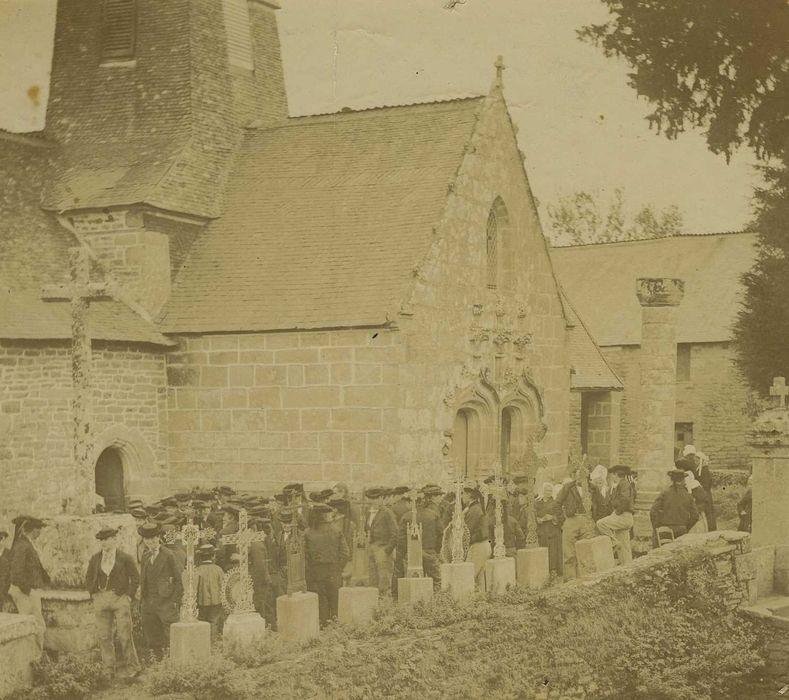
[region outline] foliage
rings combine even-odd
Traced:
[[[642,207],[627,225],[624,213],[624,190],[618,187],[605,215],[601,212],[602,206],[588,192],[577,192],[572,196],[560,198],[557,203],[548,205],[547,210],[550,220],[554,243],[577,244],[597,243],[665,237],[679,234],[683,226],[683,216],[676,206],[669,207],[658,213],[651,204]]]
[[[734,487],[739,487],[744,488],[750,475],[750,470],[720,469],[713,469],[711,470],[713,490],[718,489]]]
[[[76,657],[66,656],[54,663],[44,656],[42,660],[33,664],[33,688],[20,690],[8,696],[6,700],[81,700],[92,696],[95,692],[109,686],[110,678],[99,661],[87,660]]]
[[[789,330],[789,240],[789,5],[783,0],[602,0],[611,13],[609,21],[580,29],[580,38],[601,48],[607,56],[621,57],[630,65],[629,84],[655,107],[648,118],[650,126],[672,138],[689,128],[703,129],[709,149],[728,158],[740,147],[749,147],[761,162],[764,185],[756,190],[754,198],[755,218],[751,226],[759,232],[759,250],[754,268],[744,276],[745,298],[734,330],[738,365],[751,388],[765,394],[773,376],[789,376],[789,346],[783,341]]]
[[[155,665],[150,670],[147,681],[150,692],[154,695],[162,695],[182,693],[195,700],[233,700],[250,696],[252,687],[240,667],[230,659],[220,654],[214,654],[210,659],[186,664],[176,664],[166,659]]]
[[[315,643],[303,648],[262,646],[263,654],[256,662],[248,655],[240,668],[230,657],[221,657],[199,669],[156,671],[153,693],[186,692],[196,698],[253,697],[340,697],[352,699],[375,697],[408,698],[514,698],[545,697],[573,697],[581,687],[589,697],[617,700],[692,698],[704,700],[725,696],[739,678],[759,667],[758,638],[748,623],[724,608],[724,592],[715,585],[715,566],[707,553],[696,548],[621,576],[600,579],[591,586],[569,586],[536,592],[515,588],[500,596],[478,594],[463,603],[439,593],[431,603],[381,609],[372,624],[361,627],[330,626]],[[229,678],[237,679],[231,689]]]

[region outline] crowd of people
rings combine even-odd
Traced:
[[[440,563],[452,561],[451,531],[455,509],[455,492],[430,483],[416,490],[406,486],[368,488],[353,498],[345,483],[307,494],[302,484],[293,483],[271,496],[238,493],[226,486],[181,492],[147,505],[135,498],[126,507],[137,522],[138,543],[132,553],[119,549],[119,530],[104,526],[96,533],[99,549],[89,562],[84,583],[93,600],[98,645],[106,667],[134,677],[140,668],[132,632],[132,607],[139,598],[141,629],[150,654],[161,658],[169,645],[169,626],[178,620],[185,587],[186,549],[178,534],[189,519],[202,530],[195,552],[197,617],[211,624],[213,639],[221,634],[228,598],[225,588],[228,572],[239,564],[238,548],[226,538],[239,532],[241,511],[246,511],[248,527],[257,534],[247,553],[255,610],[276,630],[276,598],[289,591],[288,543],[294,535],[301,538],[306,589],[318,594],[321,626],[337,616],[339,588],[343,585],[376,586],[382,599],[397,597],[397,579],[406,576],[408,531],[415,515],[421,527],[422,570],[440,588]],[[587,467],[584,462],[560,484],[517,476],[504,482],[504,488],[491,489],[492,476],[481,483],[465,482],[461,490],[462,519],[467,535],[465,559],[474,563],[476,584],[484,590],[485,565],[496,545],[496,492],[501,506],[502,544],[508,557],[531,542],[548,549],[550,572],[566,581],[579,575],[574,545],[580,539],[598,535],[609,536],[619,564],[632,559],[631,540],[637,492],[635,473],[625,465]],[[691,446],[669,473],[672,484],[657,497],[650,511],[657,546],[661,531],[672,535],[715,528],[708,463]],[[41,645],[45,628],[41,608],[41,592],[50,582],[34,545],[45,522],[27,515],[15,518],[12,547],[6,548],[7,533],[0,531],[0,592],[5,610],[14,609],[36,618]]]

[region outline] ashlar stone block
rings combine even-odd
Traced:
[[[615,562],[611,540],[605,536],[599,536],[594,538],[578,540],[575,544],[579,576],[600,573],[607,571],[615,567]]]
[[[320,628],[319,615],[319,605],[318,594],[311,592],[305,592],[277,597],[277,626],[280,636],[287,641],[303,643],[319,635]]]
[[[230,644],[234,644],[247,645],[265,636],[266,632],[266,624],[264,619],[256,612],[248,612],[244,613],[235,613],[230,615],[225,622],[223,630],[223,639]],[[210,624],[209,626],[209,641],[210,639]]]
[[[429,577],[405,577],[403,578],[398,578],[397,599],[398,605],[410,605],[422,601],[428,602],[433,599],[434,588],[433,579]]]
[[[516,578],[518,585],[525,588],[534,589],[539,589],[547,586],[550,580],[549,561],[549,552],[547,547],[537,547],[535,548],[518,550],[516,553]]]
[[[378,604],[379,599],[377,587],[343,587],[339,589],[338,612],[338,621],[347,624],[355,624],[366,623],[372,620],[374,611]]]
[[[170,627],[170,648],[169,655],[172,662],[180,664],[209,659],[211,652],[211,627],[210,623],[202,621],[182,622],[173,623]],[[238,625],[231,624],[231,634],[238,630]],[[263,627],[265,631],[265,621]]]
[[[508,586],[514,586],[516,583],[516,565],[515,558],[511,557],[489,559],[485,564],[485,587],[487,592],[500,594],[505,592]]]
[[[462,600],[473,594],[475,589],[475,568],[473,562],[462,562],[458,563],[450,563],[442,564],[441,569],[441,586],[442,590],[448,590],[453,597],[457,600]]]

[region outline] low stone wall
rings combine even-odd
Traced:
[[[36,626],[32,616],[0,613],[0,697],[4,697],[15,690],[31,686],[32,680],[32,663],[38,659],[40,655],[38,644],[36,640]]]

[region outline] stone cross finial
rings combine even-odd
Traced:
[[[786,405],[787,395],[789,395],[789,387],[787,387],[785,377],[774,377],[772,386],[770,388],[770,394],[774,399],[776,408],[786,409]]]
[[[172,531],[164,540],[170,544],[179,539],[186,547],[186,583],[183,602],[180,613],[180,622],[196,622],[198,618],[197,597],[197,589],[195,575],[194,549],[201,539],[213,539],[215,533],[213,529],[207,528],[202,530],[193,521],[193,512],[190,508],[187,523],[178,531]]]
[[[249,574],[249,546],[254,542],[261,542],[265,540],[266,534],[248,529],[248,515],[246,509],[241,509],[239,513],[239,530],[235,533],[222,536],[222,543],[236,545],[239,553],[239,596],[234,602],[233,613],[241,613],[254,611],[252,579]]]
[[[74,455],[76,470],[76,496],[73,508],[75,515],[87,515],[93,512],[95,496],[94,467],[91,460],[92,449],[91,430],[91,339],[86,325],[90,301],[112,298],[107,283],[90,283],[90,267],[87,249],[81,246],[69,248],[69,256],[71,280],[69,284],[48,286],[42,289],[42,300],[53,302],[70,301],[72,334],[72,381],[74,392],[72,408],[74,419]]]

